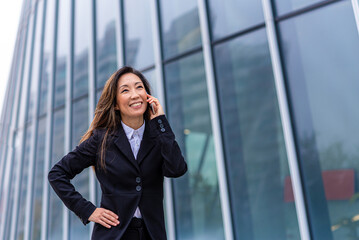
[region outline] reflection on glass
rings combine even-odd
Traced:
[[[355,239],[359,238],[358,227],[359,206],[358,195],[358,178],[359,140],[358,136],[359,128],[359,113],[357,105],[359,101],[359,69],[356,65],[359,61],[359,38],[350,1],[339,1],[315,11],[284,21],[279,25],[282,41],[284,45],[283,51],[284,61],[286,69],[295,125],[296,138],[304,188],[313,237],[313,239],[329,239],[344,240]]]
[[[15,239],[23,239],[24,237],[25,218],[26,198],[27,193],[28,195],[27,186],[29,172],[28,171],[29,168],[30,150],[32,144],[31,142],[31,138],[33,133],[30,131],[32,130],[31,125],[26,126],[25,145],[23,151],[24,153],[21,160],[19,161],[22,161],[21,168],[20,176],[19,195],[18,207],[19,207],[17,216],[16,231],[16,235]]]
[[[91,11],[90,5],[88,0],[75,0],[75,8],[74,31],[74,55],[73,88],[73,98],[76,98],[82,95],[87,94],[88,88],[89,52],[88,51],[90,43]]]
[[[210,119],[209,106],[202,53],[196,54],[165,66],[166,91],[168,110],[168,115],[170,122],[188,165],[188,172],[183,177],[174,180],[174,203],[176,215],[176,221],[177,239],[214,239],[212,240],[224,239],[223,225],[222,220],[214,147],[211,123]]]
[[[30,88],[29,97],[29,103],[27,117],[26,121],[30,121],[31,120],[35,110],[35,100],[37,97],[39,86],[38,86],[40,75],[39,77],[40,63],[40,51],[42,30],[43,14],[43,7],[44,1],[39,1],[37,6],[37,10],[35,28],[35,36],[34,40],[32,61],[31,70]]]
[[[63,231],[62,227],[63,215],[63,204],[52,188],[48,185],[49,189],[49,197],[48,230],[48,234],[47,239],[58,240],[62,240],[62,235]],[[53,121],[52,140],[52,152],[51,156],[50,168],[61,159],[64,155],[64,121],[65,123],[64,109],[60,109],[54,113]]]
[[[146,79],[147,79],[151,86],[151,92],[153,96],[158,97],[157,93],[156,89],[157,91],[157,84],[156,73],[155,69],[152,69],[148,70],[144,72],[142,72]]]
[[[154,58],[152,38],[152,26],[151,22],[150,9],[150,1],[136,0],[124,0],[124,18],[125,48],[125,64],[133,67],[139,69],[149,66],[154,63]]]
[[[88,128],[88,98],[85,98],[73,103],[73,108],[72,117],[73,115],[72,124],[72,150],[78,145],[81,138]],[[70,238],[75,240],[80,239],[89,238],[89,225],[84,226],[81,220],[72,212],[70,212]],[[72,181],[72,183],[75,187],[76,191],[78,191],[84,198],[89,199],[89,169],[85,169],[83,172],[76,176]]]
[[[197,4],[197,1],[187,0],[176,0],[170,1],[164,0],[160,0],[161,24],[161,29],[163,45],[164,57],[166,59],[182,53],[188,50],[192,49],[201,45],[201,40],[199,20]]]
[[[96,0],[96,31],[97,35],[96,40],[96,49],[97,53],[96,74],[97,75],[96,82],[96,88],[103,87],[106,81],[117,68],[117,59],[116,52],[117,54],[116,41],[116,17],[119,13],[119,9],[116,8],[118,0],[108,0],[105,5],[102,0]]]
[[[55,108],[65,103],[65,88],[66,78],[69,68],[68,58],[70,47],[70,34],[71,4],[71,0],[60,0],[58,8],[58,25],[56,61],[56,65],[54,85],[54,106]]]
[[[31,222],[32,228],[32,235],[31,239],[41,239],[41,227],[42,205],[43,186],[44,168],[45,146],[46,122],[46,118],[41,118],[38,123],[38,130],[36,138],[37,143],[36,146],[36,153],[34,161],[34,180],[32,210],[32,218]]]
[[[216,46],[214,50],[214,59],[219,59],[216,63],[216,68],[222,123],[225,153],[228,172],[228,178],[235,232],[238,239],[274,239],[278,240],[295,239],[300,239],[296,212],[294,202],[284,198],[285,192],[285,181],[289,176],[289,172],[273,76],[270,55],[265,30],[263,29]]]
[[[43,54],[42,65],[41,70],[42,68],[41,77],[39,103],[39,115],[46,113],[47,107],[47,101],[48,87],[52,74],[52,62],[54,50],[53,41],[54,43],[54,33],[55,11],[55,0],[48,0],[46,3],[46,14],[44,36]]]
[[[277,15],[282,15],[308,6],[319,2],[323,2],[326,0],[275,0],[275,7]]]
[[[212,25],[211,28],[212,37],[214,40],[245,29],[250,27],[264,22],[263,10],[262,7],[261,0],[244,0],[246,1],[230,0],[223,1],[217,0],[209,0],[209,5],[210,9],[209,13],[210,19]]]

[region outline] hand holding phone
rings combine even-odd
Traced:
[[[162,107],[158,99],[148,94],[147,95],[148,98],[147,101],[151,109],[150,119],[152,119],[158,116],[163,115],[164,115],[164,112]]]

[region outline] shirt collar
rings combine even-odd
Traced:
[[[139,136],[140,139],[142,139],[144,133],[145,125],[145,120],[141,127],[136,130],[128,126],[124,123],[121,120],[121,123],[125,132],[126,135],[129,140],[132,139],[135,133]]]

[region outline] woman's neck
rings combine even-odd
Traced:
[[[121,119],[123,123],[129,127],[131,127],[131,128],[136,130],[142,126],[144,122],[144,118],[143,117],[135,118],[125,118],[121,117],[123,118]]]

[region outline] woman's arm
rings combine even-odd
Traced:
[[[96,156],[98,149],[99,142],[98,131],[94,129],[93,135],[88,139],[83,142],[72,151],[65,156],[57,163],[53,166],[48,175],[49,182],[56,193],[68,208],[76,214],[81,219],[84,224],[88,224],[90,215],[95,211],[96,207],[94,204],[82,197],[82,195],[76,191],[70,180],[74,178],[78,174],[88,167],[96,164]]]

